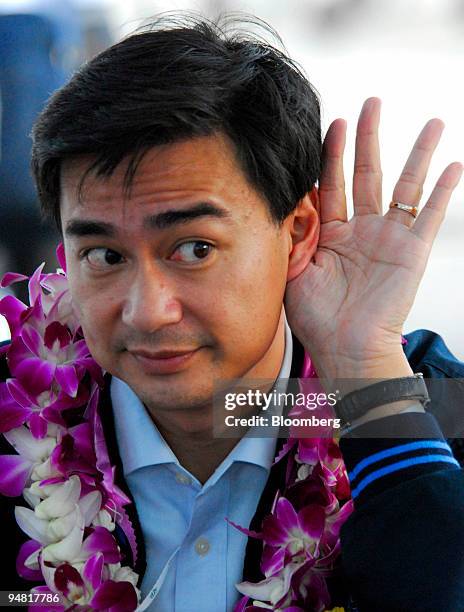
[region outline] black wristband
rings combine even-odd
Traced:
[[[351,392],[344,396],[334,407],[337,415],[342,421],[344,425],[348,425],[353,421],[360,418],[373,408],[394,402],[408,399],[420,401],[424,406],[430,402],[430,398],[428,392],[422,373],[415,373],[414,376],[404,377],[384,380]]]

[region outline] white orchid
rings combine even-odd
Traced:
[[[101,492],[93,491],[79,499],[81,491],[80,479],[76,476],[72,476],[64,483],[52,485],[48,487],[49,496],[35,506],[34,510],[23,507],[16,507],[15,512],[16,519],[22,530],[32,538],[45,546],[43,553],[46,560],[58,559],[71,561],[80,551],[84,527],[89,526],[97,515],[101,506],[102,499]]]

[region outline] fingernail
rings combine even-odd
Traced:
[[[445,127],[445,124],[442,119],[438,118],[433,118],[429,120],[426,125],[428,126],[432,124],[436,124],[439,125],[442,131]]]
[[[373,100],[374,99],[370,98],[366,100],[365,101],[363,105],[363,110],[366,111],[370,110],[372,107]]]
[[[375,106],[380,102],[379,98],[373,97],[371,97],[366,100],[363,106],[363,110],[367,112],[368,112],[372,111]]]

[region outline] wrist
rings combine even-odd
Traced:
[[[336,389],[335,393],[341,396],[334,409],[337,415],[344,424],[345,432],[370,421],[407,412],[425,412],[424,406],[431,401],[426,384],[423,378],[423,373],[414,374],[390,378],[364,380],[358,379],[342,380],[337,382],[342,390]]]
[[[373,358],[366,360],[357,360],[342,358],[332,358],[329,360],[315,360],[315,367],[319,378],[324,380],[327,386],[331,389],[338,388],[341,393],[345,394],[355,390],[383,380],[412,376],[414,373],[407,359],[405,354],[402,352],[379,358]]]

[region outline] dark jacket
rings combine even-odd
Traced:
[[[464,612],[464,473],[452,464],[430,463],[412,466],[381,479],[356,499],[354,511],[341,530],[342,554],[340,570],[329,586],[334,599],[332,604],[368,612]],[[413,370],[433,379],[464,378],[464,364],[451,354],[440,336],[428,330],[418,330],[405,336],[408,342],[403,348]],[[457,437],[464,429],[460,412],[464,404],[464,386],[445,384],[428,388],[431,399],[428,409],[447,432],[453,432],[455,439],[449,440],[455,456],[462,465],[464,461],[464,442]],[[15,523],[13,512],[15,505],[24,504],[21,498],[0,498],[0,506],[3,552],[0,590],[29,590],[33,583],[22,580],[16,574],[15,561],[19,545],[27,539]],[[364,457],[408,440],[342,438],[340,446],[349,472]],[[396,426],[403,433],[411,430],[411,440],[418,435],[430,439],[439,439],[443,436],[432,415],[405,414],[387,418],[389,431]],[[281,461],[273,467],[249,528],[259,530],[263,518],[269,511],[277,490],[284,487],[286,461]],[[130,496],[127,486],[122,477],[123,471],[117,447],[108,385],[102,397],[101,413],[111,460],[116,466],[119,486]],[[262,579],[259,569],[262,542],[249,538],[244,565],[244,579],[256,581]],[[140,555],[135,570],[142,575],[145,568],[143,541],[134,503],[128,509],[136,531]],[[303,348],[295,338],[291,377],[298,377],[303,359]],[[116,534],[123,551],[131,562],[130,550],[121,531]],[[0,453],[12,453],[12,448],[0,436]],[[4,358],[0,364],[0,381],[9,377]],[[278,451],[284,440],[279,440]]]

